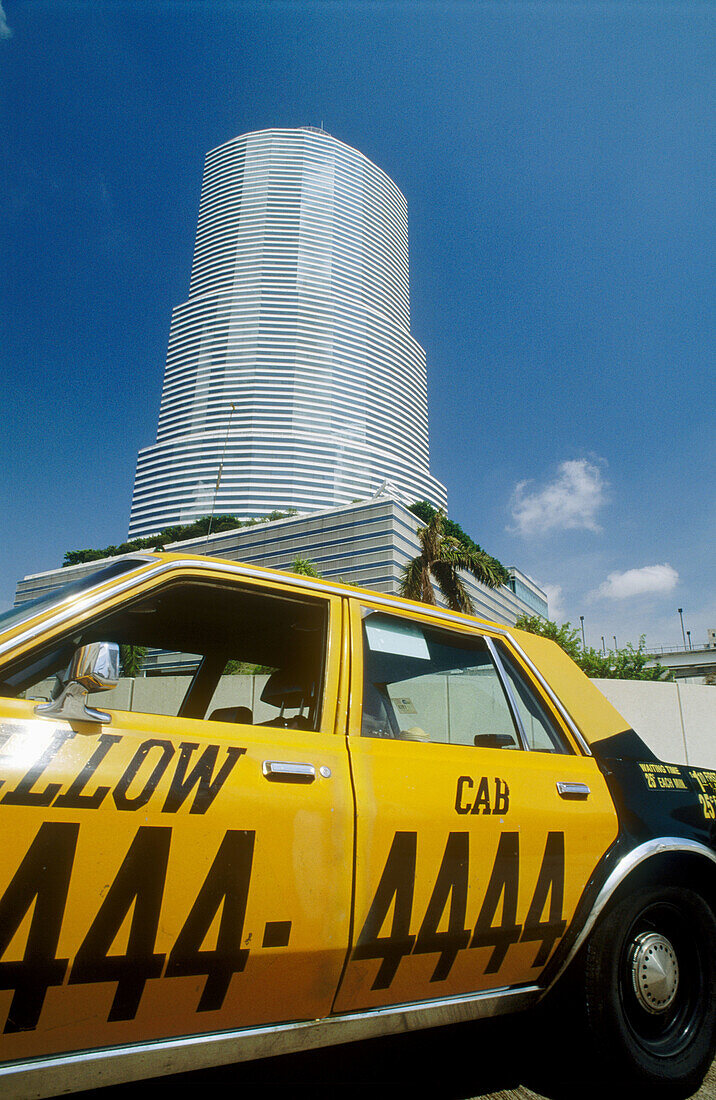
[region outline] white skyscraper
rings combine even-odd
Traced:
[[[407,503],[422,498],[445,508],[447,492],[429,471],[425,354],[409,331],[408,233],[406,200],[390,178],[360,153],[321,131],[306,128],[295,130],[272,129],[238,137],[207,154],[188,301],[173,311],[156,444],[139,452],[129,536],[152,534],[173,523],[187,523],[212,511],[250,518],[288,507],[303,512],[344,504],[373,495],[387,481],[393,493]]]

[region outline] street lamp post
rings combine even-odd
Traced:
[[[580,620],[583,648],[586,648],[585,634],[584,629],[584,616],[580,614]]]
[[[691,634],[690,630],[687,630],[686,632],[688,639],[688,647],[691,652],[692,649]]]
[[[616,635],[613,635],[614,644],[615,648],[615,652],[618,648],[618,647]]]
[[[602,647],[603,655],[607,656],[606,655],[606,652],[605,637],[601,636]]]
[[[677,608],[680,619],[684,649],[686,649],[686,639],[684,630],[683,615],[683,608]]]

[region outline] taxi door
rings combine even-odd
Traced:
[[[319,729],[176,717],[106,707],[110,721],[101,724],[37,717],[34,701],[0,699],[0,826],[4,843],[0,871],[0,1060],[315,1017],[328,1015],[348,947],[353,833],[353,802],[345,738],[334,734],[337,719],[345,729],[345,703],[340,702],[342,606],[338,597],[312,598],[323,607],[327,637]],[[290,586],[243,584],[260,611],[262,595],[290,597]],[[219,592],[216,600],[231,599],[229,582]],[[150,682],[137,680],[135,695]]]
[[[604,781],[593,758],[579,754],[560,718],[498,636],[415,612],[390,611],[368,601],[351,605],[351,630],[353,653],[349,742],[357,805],[356,878],[353,946],[334,1009],[341,1012],[505,987],[536,981],[564,932],[592,870],[617,833],[616,815]]]

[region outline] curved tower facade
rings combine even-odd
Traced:
[[[387,480],[394,495],[408,503],[421,498],[445,508],[446,490],[429,472],[425,354],[409,331],[407,204],[397,186],[362,154],[320,131],[271,129],[238,137],[207,154],[188,301],[173,311],[156,444],[139,452],[129,536],[149,534],[215,512],[250,518],[293,507],[303,513],[374,495]]]

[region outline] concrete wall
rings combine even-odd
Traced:
[[[472,745],[475,733],[506,734],[514,736],[514,730],[500,686],[494,673],[488,672],[462,676],[438,674],[425,675],[405,682],[396,682],[389,685],[389,693],[401,729],[423,731],[426,736],[413,739],[435,742]]]
[[[607,679],[595,679],[594,682],[634,729],[661,759],[675,763],[684,763],[716,769],[716,686]]]
[[[102,710],[122,710],[153,714],[176,715],[191,680],[189,676],[169,676],[141,677],[135,679],[121,677],[116,688],[106,692],[94,693],[88,696],[89,705]],[[246,706],[252,710],[255,722],[265,721],[277,716],[277,707],[262,702],[260,697],[267,680],[268,675],[228,675],[221,678],[209,707],[209,712],[221,707]],[[54,682],[53,678],[37,685],[26,694],[28,698],[49,700]]]

